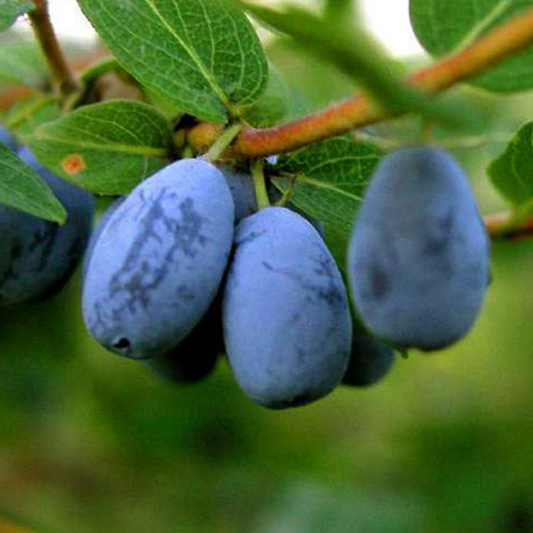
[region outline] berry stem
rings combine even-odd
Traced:
[[[54,30],[50,19],[47,0],[34,0],[35,8],[28,15],[35,35],[40,45],[48,64],[53,81],[62,97],[66,99],[77,92],[80,89],[78,83],[63,53]]]
[[[311,143],[349,132],[359,127],[378,122],[396,116],[377,108],[367,96],[359,95],[353,98],[340,102],[314,114],[290,122],[266,129],[245,128],[237,137],[231,148],[236,156],[251,158],[267,156],[295,150]],[[406,83],[414,87],[434,93],[438,93],[475,76],[528,46],[533,43],[533,7],[484,35],[471,44],[436,63],[415,73],[407,79]],[[198,149],[212,144],[217,137],[219,126],[208,123],[203,123],[193,128],[189,134],[189,142]]]
[[[270,203],[266,186],[264,170],[264,163],[262,159],[258,159],[252,162],[251,169],[255,190],[258,206],[260,210],[265,208],[270,207]]]
[[[224,130],[206,153],[201,157],[209,162],[213,162],[219,159],[226,151],[234,141],[236,137],[242,129],[243,125],[239,123],[231,125]]]

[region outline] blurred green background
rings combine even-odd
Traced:
[[[426,356],[413,351],[408,360],[398,359],[394,372],[375,388],[358,390],[341,387],[329,397],[310,406],[276,413],[254,406],[238,389],[224,360],[210,379],[195,386],[175,386],[153,376],[142,364],[108,354],[86,335],[81,319],[79,274],[60,295],[45,303],[0,313],[0,512],[7,518],[41,532],[216,533],[330,533],[363,532],[378,533],[533,532],[533,290],[533,240],[493,245],[493,281],[481,318],[467,339],[447,351]],[[484,213],[505,208],[488,183],[485,166],[503,147],[502,139],[533,115],[533,94],[498,100],[478,91],[462,90],[457,95],[490,111],[470,135],[495,134],[475,148],[463,149],[464,140],[445,132],[435,132],[436,138],[459,147],[453,151],[469,171]],[[354,86],[329,68],[280,38],[269,41],[269,56],[284,75],[316,107],[352,93]],[[408,140],[421,131],[417,120],[402,120],[374,129],[379,135]]]

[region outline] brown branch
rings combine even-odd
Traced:
[[[28,15],[37,40],[38,40],[48,64],[54,82],[57,86],[60,94],[65,98],[76,92],[79,87],[76,79],[68,64],[58,41],[50,19],[47,0],[34,0],[35,8]]]
[[[235,154],[242,157],[259,157],[291,151],[311,143],[348,132],[362,126],[392,117],[386,111],[378,109],[369,98],[363,95],[358,95],[353,98],[336,104],[312,115],[281,125],[264,129],[246,128],[236,139],[232,147]],[[488,33],[467,47],[416,73],[405,81],[412,86],[432,92],[438,93],[458,83],[471,78],[533,43],[533,8],[527,11]],[[203,123],[190,130],[189,141],[196,149],[204,150],[213,143],[220,132],[220,126]]]
[[[503,212],[501,213],[496,213],[485,216],[484,219],[488,233],[492,240],[506,240],[515,241],[533,237],[533,216],[520,223],[515,223],[513,213],[509,212]]]

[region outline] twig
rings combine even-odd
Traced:
[[[57,85],[58,90],[62,97],[67,98],[78,91],[79,87],[76,79],[68,64],[58,41],[50,19],[47,0],[34,0],[36,7],[28,15],[35,35],[42,49],[50,70],[53,82]]]
[[[518,224],[514,224],[515,214],[511,212],[504,212],[486,215],[484,219],[487,230],[492,240],[518,240],[533,237],[533,216],[523,221]]]
[[[263,129],[247,128],[242,131],[232,146],[234,153],[241,157],[262,157],[294,150],[314,142],[345,133],[362,126],[378,122],[392,116],[372,105],[372,101],[364,95],[359,95],[353,98],[336,104],[312,115],[274,127]],[[467,47],[416,73],[407,79],[407,83],[415,87],[436,93],[441,92],[460,82],[470,79],[529,45],[533,42],[533,9],[529,9],[523,13],[483,36]],[[220,126],[207,123],[203,123],[190,130],[189,141],[196,149],[203,151],[212,144],[220,132]]]

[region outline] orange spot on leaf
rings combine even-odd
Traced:
[[[80,173],[86,169],[86,165],[85,160],[82,155],[73,153],[68,155],[63,159],[61,163],[62,167],[67,174],[71,176],[74,176]]]

